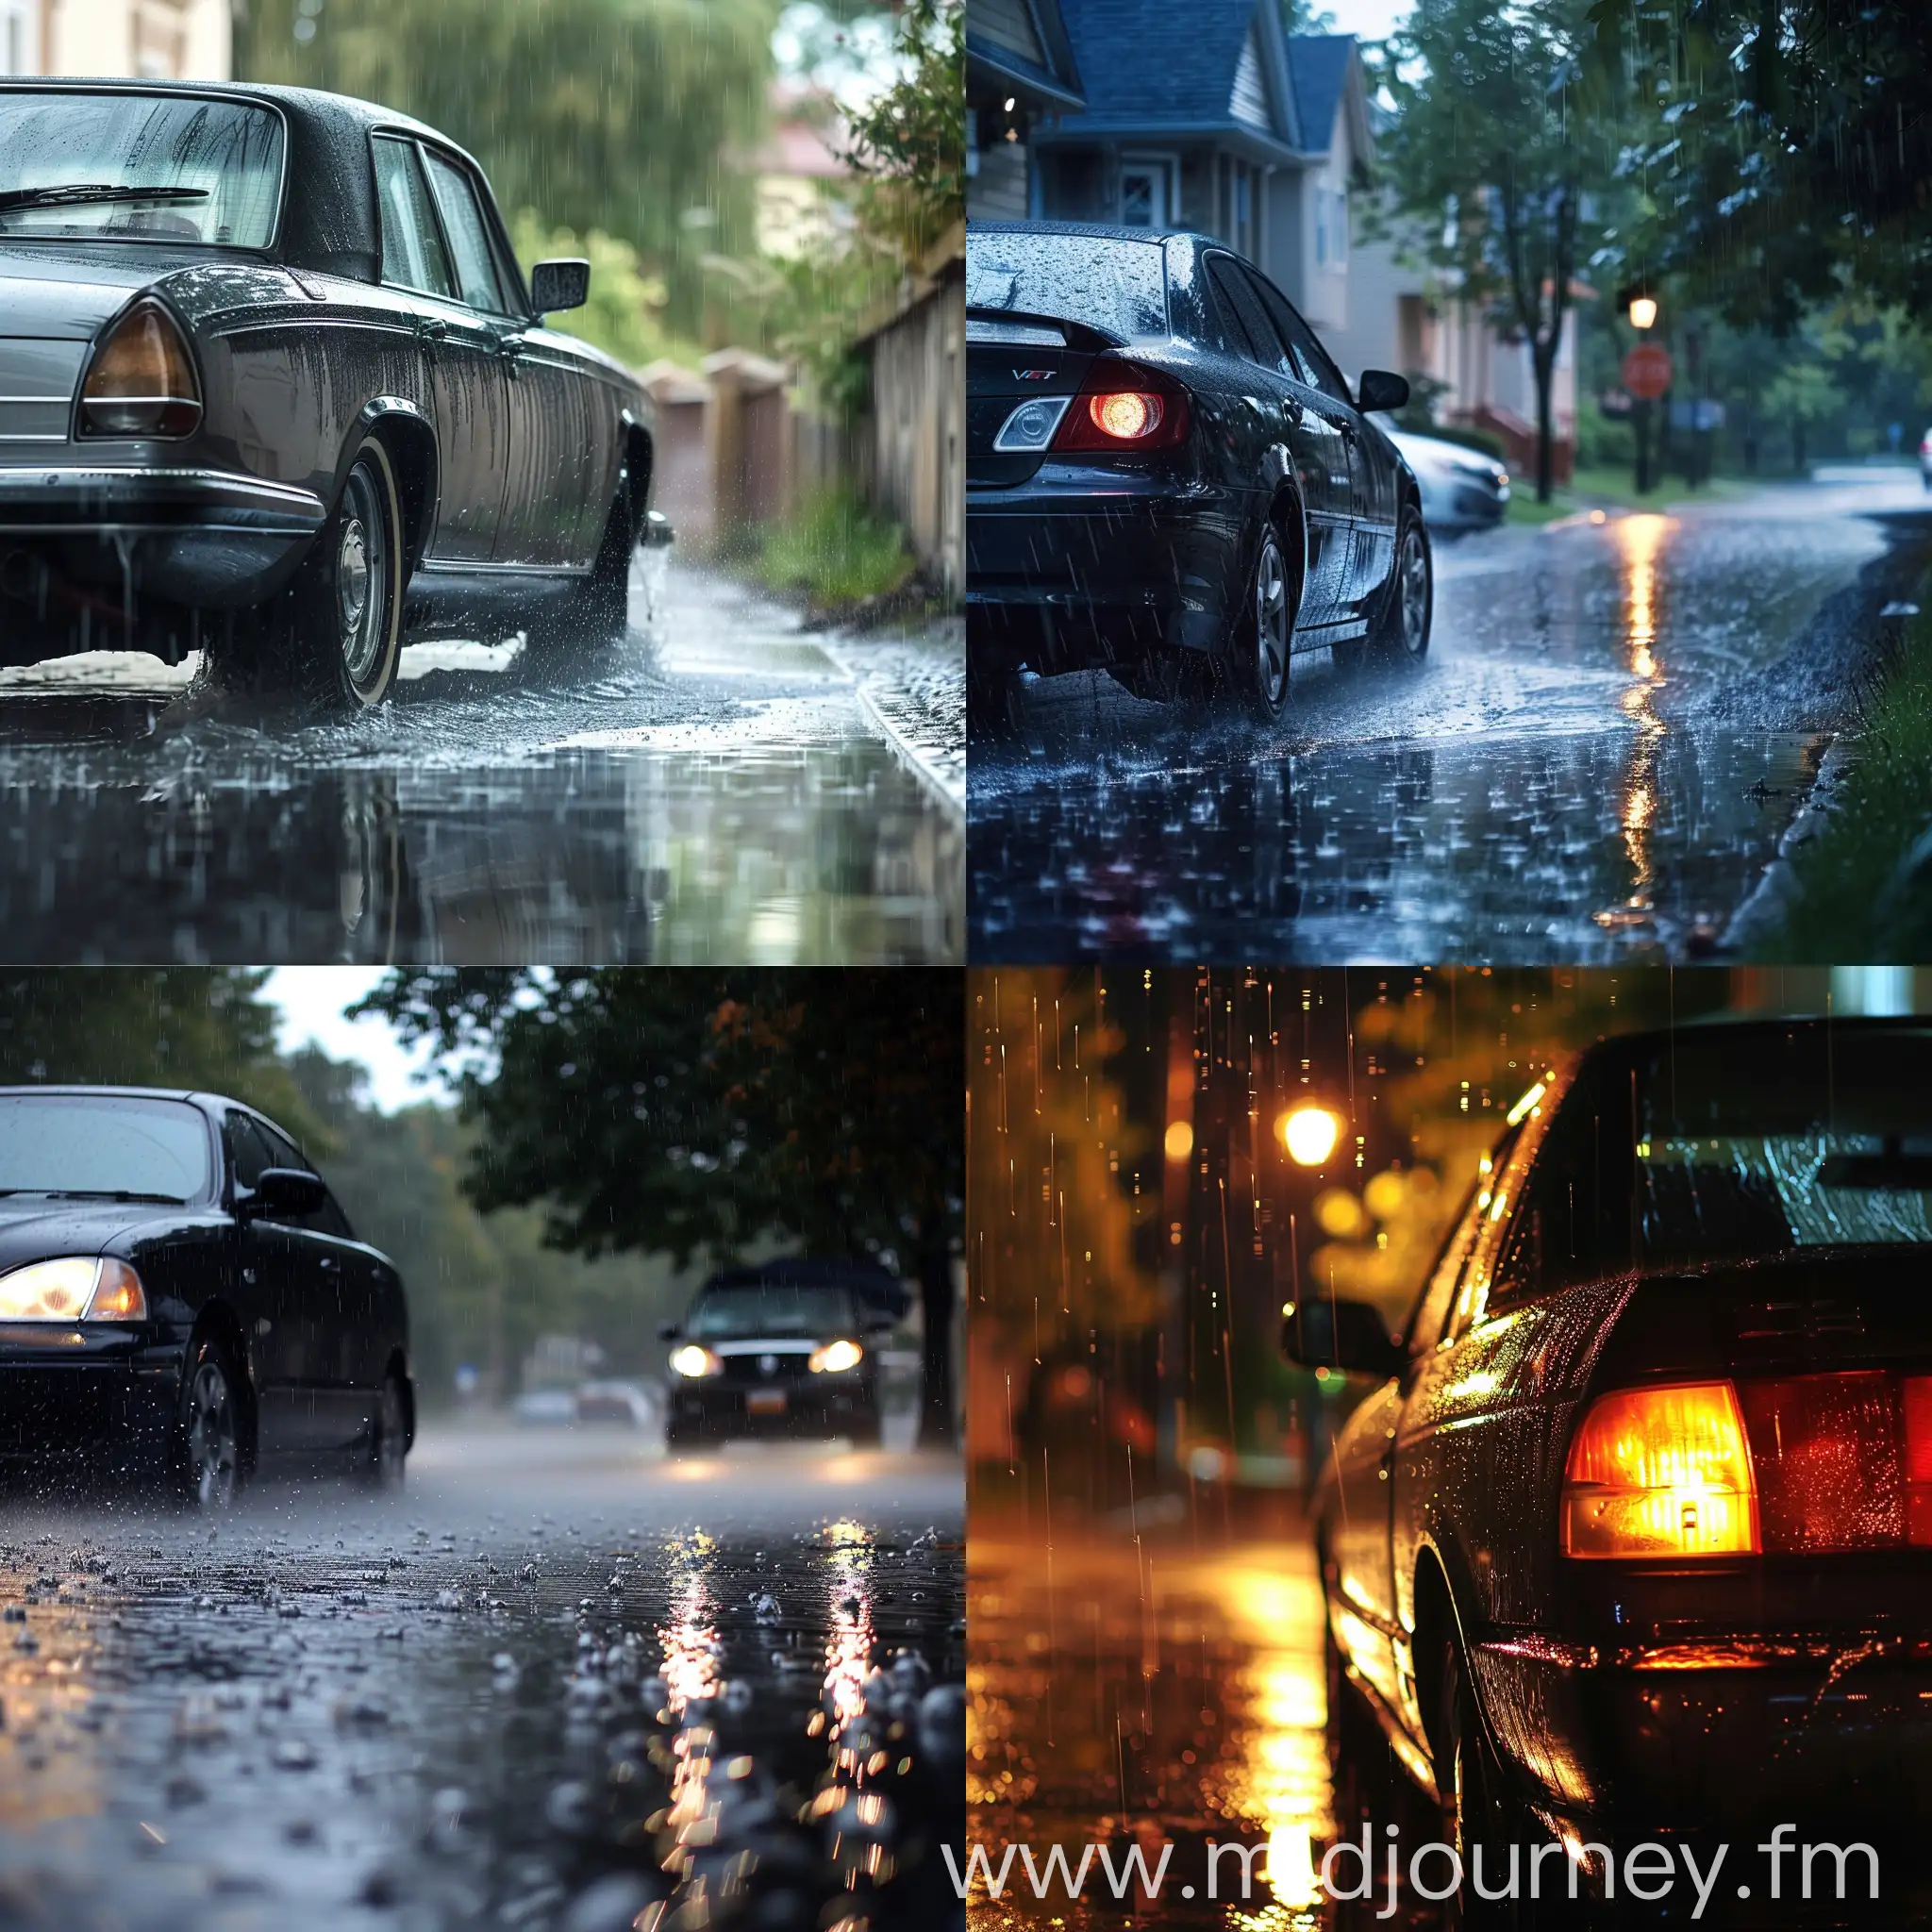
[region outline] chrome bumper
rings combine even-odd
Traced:
[[[327,518],[323,501],[308,489],[213,470],[64,465],[0,468],[0,536],[75,537],[200,531],[301,540],[314,536]]]

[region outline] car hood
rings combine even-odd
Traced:
[[[1412,435],[1406,432],[1392,432],[1391,439],[1412,467],[1426,467],[1466,473],[1490,481],[1503,466],[1499,459],[1484,452],[1438,439]]]
[[[0,1199],[0,1273],[33,1261],[67,1255],[93,1255],[139,1233],[159,1218],[184,1212],[154,1202],[95,1202],[49,1200],[43,1197],[26,1195]]]
[[[121,310],[135,293],[186,268],[219,258],[220,251],[150,248],[129,243],[36,245],[0,240],[0,336],[45,340],[92,341],[102,325]]]

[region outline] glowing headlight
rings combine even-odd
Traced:
[[[670,1365],[676,1374],[687,1378],[696,1378],[715,1374],[721,1372],[722,1364],[718,1357],[710,1351],[696,1344],[687,1344],[676,1351],[670,1358]]]
[[[36,1262],[0,1276],[0,1322],[140,1321],[146,1319],[147,1307],[140,1279],[132,1268],[118,1259],[72,1257]]]
[[[828,1343],[814,1351],[808,1358],[808,1368],[815,1373],[841,1373],[858,1367],[863,1358],[863,1350],[858,1342],[850,1340],[840,1340]]]

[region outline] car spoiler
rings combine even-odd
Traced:
[[[1056,329],[1062,333],[1067,346],[1091,352],[1123,348],[1126,345],[1127,339],[1093,325],[1061,317],[1019,310],[969,305],[966,311],[968,322],[993,322]]]

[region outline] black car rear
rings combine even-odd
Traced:
[[[968,234],[968,610],[972,699],[980,727],[999,724],[1014,674],[1104,667],[1142,696],[1223,688],[1270,722],[1286,707],[1290,655],[1325,645],[1350,654],[1371,646],[1419,658],[1427,643],[1428,559],[1414,481],[1382,431],[1368,420],[1307,325],[1260,272],[1207,237],[1058,224],[973,224]],[[1400,377],[1365,376],[1363,406],[1385,408],[1407,393]],[[1398,555],[1414,566],[1407,603]]]
[[[670,1355],[665,1442],[673,1454],[715,1447],[736,1439],[849,1438],[862,1447],[880,1441],[877,1342],[894,1325],[894,1312],[866,1296],[864,1275],[852,1282],[806,1269],[792,1275],[782,1267],[771,1272],[747,1271],[717,1276],[701,1291],[683,1324],[664,1327],[663,1338],[678,1344]]]

